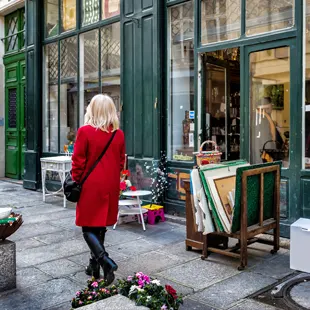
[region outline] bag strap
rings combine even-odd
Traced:
[[[90,169],[86,175],[83,179],[80,184],[81,187],[83,184],[100,161],[108,149],[110,145],[116,134],[117,130],[113,132],[112,136],[102,152],[96,161]]]

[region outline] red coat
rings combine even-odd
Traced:
[[[120,187],[120,173],[124,166],[125,156],[125,150],[124,133],[120,130],[118,130],[111,144],[103,157],[96,167],[91,173],[83,185],[80,198],[76,208],[76,226],[103,227],[110,226],[115,224],[117,220],[118,206]],[[78,131],[76,141],[74,147],[74,152],[72,158],[72,177],[75,182],[80,182],[91,167],[98,158],[111,137],[112,133],[103,132],[102,130],[98,130],[89,125],[81,127]]]

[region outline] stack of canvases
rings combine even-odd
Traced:
[[[205,234],[211,233],[216,231],[221,232],[231,233],[234,221],[235,192],[236,176],[237,169],[245,166],[249,166],[248,162],[242,160],[202,166],[191,171],[191,186],[196,216],[196,223],[199,231]]]

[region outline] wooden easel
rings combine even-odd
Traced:
[[[240,230],[234,233],[229,234],[222,232],[215,232],[202,237],[203,239],[202,259],[206,259],[210,252],[221,254],[240,259],[240,265],[237,270],[242,270],[247,267],[248,257],[247,249],[248,245],[258,242],[273,245],[272,254],[276,254],[279,249],[280,229],[279,225],[280,217],[280,165],[269,166],[253,169],[242,172],[240,222]],[[257,224],[248,227],[248,177],[255,176],[260,177],[259,188],[259,219]],[[192,240],[199,236],[192,231],[195,226],[193,207],[191,199],[189,184],[185,183],[186,197],[186,206],[187,224],[187,233],[186,246],[189,250],[191,246],[200,245],[201,241]],[[265,175],[270,173],[274,174],[274,190],[273,199],[274,205],[272,218],[264,219],[264,188],[264,181]],[[232,248],[227,248],[227,242],[220,242],[224,245],[220,247],[213,244],[220,241],[228,240],[229,237],[238,239],[238,243]],[[255,237],[260,234],[270,231],[273,230],[273,241],[263,240]],[[239,249],[241,253],[236,253]]]

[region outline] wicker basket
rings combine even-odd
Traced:
[[[196,155],[197,165],[200,166],[211,164],[215,164],[220,162],[222,153],[218,151],[218,147],[216,143],[214,141],[208,140],[201,144],[199,152],[195,152],[194,154]],[[214,148],[214,151],[203,151],[203,148],[205,144],[209,144],[209,143],[213,144]]]
[[[17,219],[13,222],[4,224],[0,224],[0,239],[4,240],[17,231],[22,224],[23,223],[22,216],[23,215],[12,213],[11,212],[11,216],[16,218]]]

